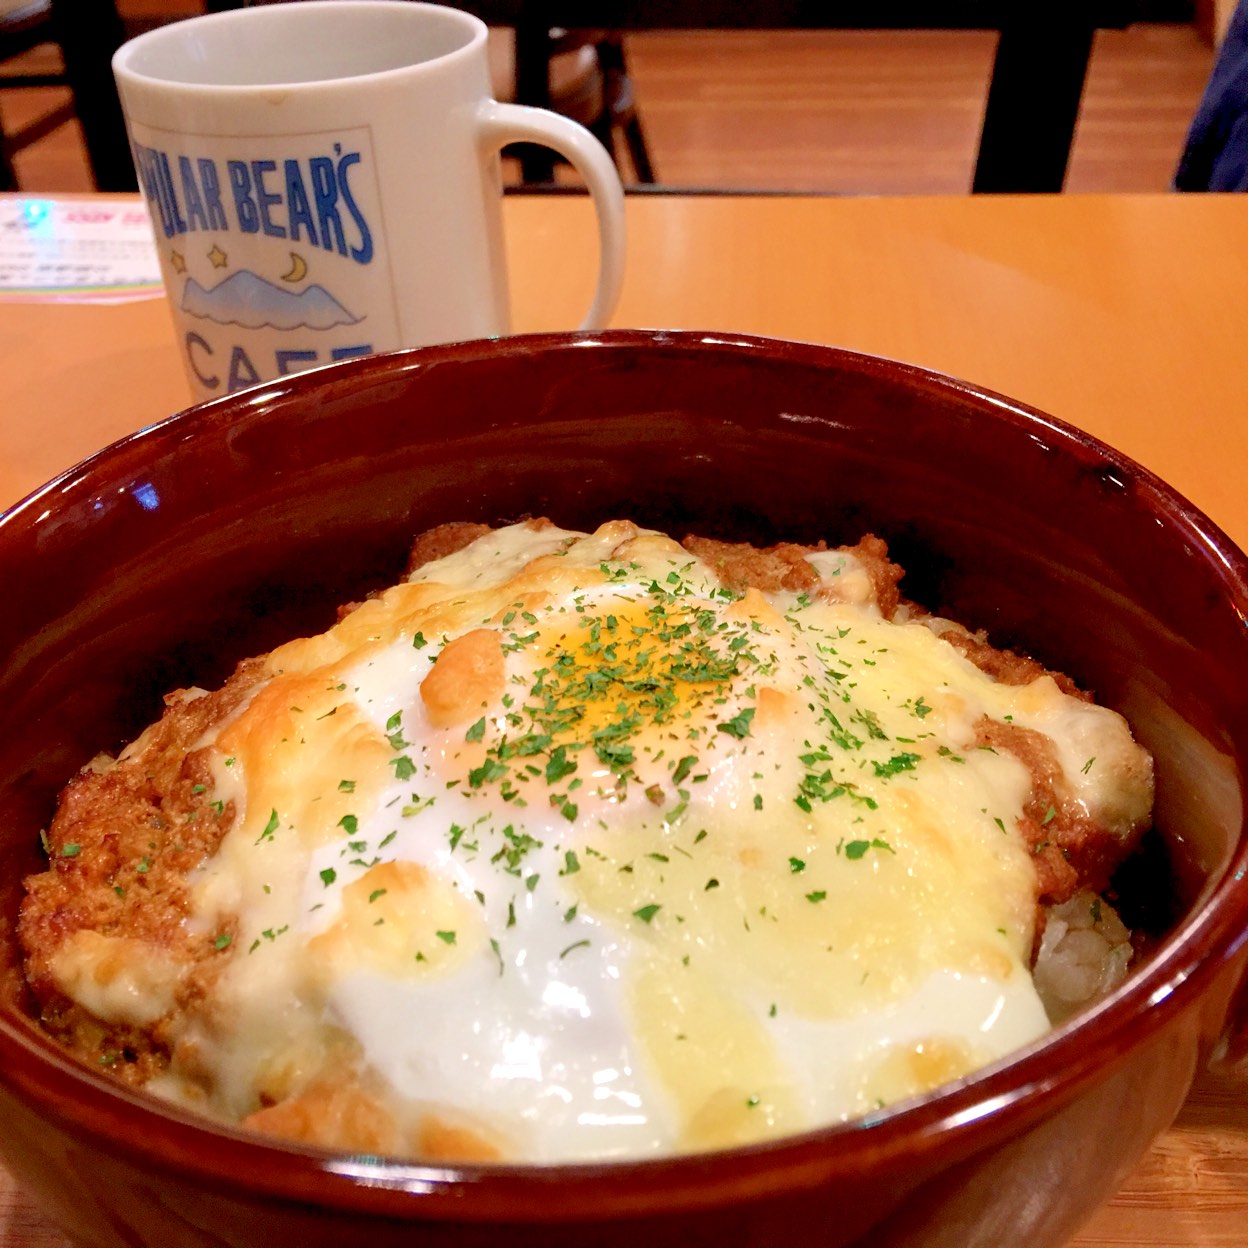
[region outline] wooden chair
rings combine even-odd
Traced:
[[[633,182],[650,185],[657,181],[629,78],[622,35],[615,31],[555,28],[544,30],[493,28],[490,33],[491,76],[496,97],[506,101],[538,93],[546,106],[579,122],[597,136],[625,175],[623,156],[627,152]],[[525,144],[507,151],[519,159],[522,179],[525,184],[550,182],[558,158],[548,149]],[[541,85],[527,82],[527,76],[534,66],[541,77]]]
[[[0,134],[0,190],[18,190],[18,182],[12,161],[14,155],[77,116],[82,130],[88,159],[98,190],[116,191],[137,189],[122,113],[111,71],[111,55],[124,40],[124,31],[112,0],[0,0],[0,62],[8,62],[46,43],[59,46],[64,69],[48,73],[0,73],[0,90],[16,88],[68,87],[72,101],[49,110],[11,135]]]

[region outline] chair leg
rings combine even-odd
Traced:
[[[537,20],[519,21],[515,28],[515,64],[516,70],[515,99],[519,104],[550,108],[549,81],[550,37],[548,22]],[[556,156],[548,149],[535,145],[525,144],[520,155],[521,176],[524,183],[548,183],[554,181]]]
[[[0,192],[14,192],[19,190],[16,172],[10,159],[5,141],[0,134]]]
[[[596,49],[604,82],[604,113],[612,129],[618,128],[622,132],[634,170],[636,181],[642,184],[655,184],[656,178],[641,122],[637,112],[632,84],[628,72],[622,35],[613,34],[596,44]]]
[[[611,112],[607,104],[606,92],[604,88],[604,101],[601,115],[588,125],[588,129],[599,141],[611,157],[614,164],[619,168],[620,163],[615,140],[615,129]]]
[[[110,66],[110,57],[126,38],[124,28],[113,3],[75,3],[71,0],[53,0],[54,31],[61,48],[78,118],[97,189],[104,191],[133,191],[138,189],[120,102]]]
[[[624,135],[637,180],[640,184],[653,185],[657,181],[639,118],[635,114],[624,124]]]

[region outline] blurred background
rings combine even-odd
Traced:
[[[977,30],[783,30],[638,30],[601,43],[602,32],[580,42],[557,30],[548,69],[552,103],[582,121],[610,107],[632,125],[652,169],[640,170],[622,127],[615,131],[618,164],[627,183],[648,172],[664,190],[748,190],[857,194],[958,194],[970,191],[997,33]],[[1095,35],[1064,186],[1070,192],[1168,191],[1185,136],[1210,70],[1217,40],[1230,14],[1231,0],[1140,0],[1124,28],[1099,30]],[[88,191],[94,186],[69,92],[63,85],[0,89],[0,126],[10,139],[31,127],[48,132],[11,152],[19,189],[34,193]],[[204,0],[117,0],[118,11],[129,33],[203,11]],[[0,75],[54,76],[61,67],[59,46],[45,42],[0,63]],[[492,31],[492,57],[499,96],[513,93],[515,79],[511,31]],[[0,0],[0,16],[46,6],[50,0]],[[508,159],[504,175],[514,184],[526,176],[519,159]],[[572,175],[556,168],[555,182],[567,183]]]

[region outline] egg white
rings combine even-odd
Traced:
[[[1132,807],[1111,762],[1136,750],[1119,716],[1062,694],[1047,676],[1027,686],[997,685],[939,638],[939,623],[882,619],[864,568],[843,551],[809,556],[821,582],[812,592],[732,595],[699,560],[665,537],[615,521],[588,535],[520,524],[491,534],[359,608],[327,633],[276,650],[252,700],[201,744],[213,754],[218,797],[235,803],[236,824],[195,881],[195,924],[240,932],[212,1001],[177,1024],[195,1073],[173,1066],[162,1087],[236,1119],[324,1078],[362,1079],[402,1124],[437,1119],[464,1125],[502,1158],[545,1161],[633,1156],[730,1145],[858,1116],[971,1072],[1043,1034],[1049,1026],[1028,972],[1036,902],[1035,868],[1014,831],[1031,779],[1013,756],[975,748],[975,724],[985,715],[1054,735],[1070,783],[1091,812]],[[477,703],[447,710],[430,695],[438,662],[457,663],[455,643],[475,630],[503,653],[502,672]]]

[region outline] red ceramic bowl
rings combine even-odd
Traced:
[[[1142,922],[1166,932],[1158,949],[1107,1002],[1017,1057],[910,1105],[773,1144],[666,1160],[591,1166],[442,1167],[327,1154],[214,1128],[78,1066],[43,1037],[27,1016],[11,923],[5,927],[5,990],[0,1016],[0,1155],[70,1232],[89,1245],[322,1245],[659,1246],[804,1245],[1057,1246],[1113,1190],[1178,1110],[1194,1072],[1219,1042],[1248,958],[1248,851],[1240,838],[1248,738],[1248,561],[1206,518],[1149,473],[1090,437],[1005,399],[918,369],[821,347],[695,335],[623,333],[506,339],[349,362],[197,407],[111,447],[15,507],[0,521],[0,707],[2,902],[11,921],[58,789],[97,749],[115,748],[157,714],[163,690],[222,679],[237,658],[332,621],[334,606],[396,576],[413,533],[448,518],[497,522],[537,513],[582,528],[621,514],[661,528],[767,541],[884,535],[908,570],[908,594],[1070,673],[1127,716],[1157,760],[1159,832],[1128,882]]]

